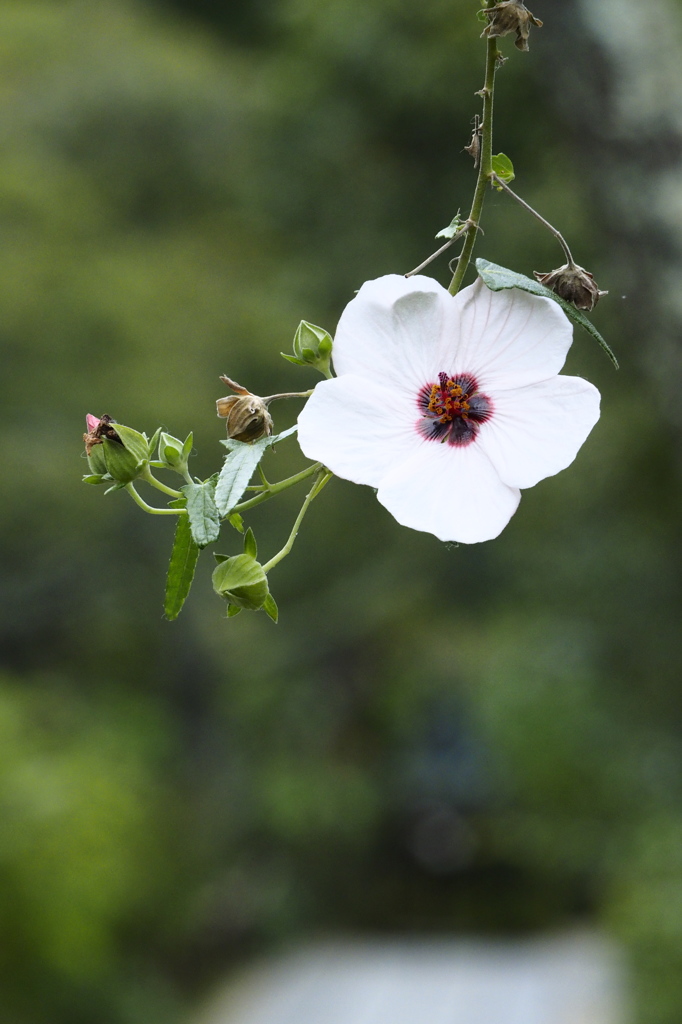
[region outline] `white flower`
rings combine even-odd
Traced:
[[[319,383],[299,418],[299,443],[306,456],[322,463],[340,477],[376,488],[378,500],[406,527],[433,533],[442,540],[470,543],[492,539],[500,533],[518,507],[521,490],[569,466],[599,417],[599,391],[581,378],[558,375],[572,341],[572,326],[556,302],[517,290],[489,291],[480,280],[454,297],[431,278],[390,275],[365,283],[341,315],[332,354],[337,378]]]

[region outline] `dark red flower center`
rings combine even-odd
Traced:
[[[442,371],[438,376],[438,383],[424,385],[419,391],[417,402],[421,415],[416,427],[425,439],[462,447],[474,441],[482,424],[492,417],[493,407],[491,399],[480,391],[475,377],[470,374],[461,374],[453,377]]]

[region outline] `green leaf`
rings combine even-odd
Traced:
[[[477,12],[477,17],[479,21],[486,23],[488,22],[487,11],[484,9],[482,9]]]
[[[205,547],[216,540],[220,531],[220,518],[214,500],[214,484],[210,480],[203,483],[193,483],[187,484],[181,488],[186,497],[188,518],[193,539],[199,548]]]
[[[227,516],[240,500],[257,466],[267,449],[271,446],[294,433],[298,429],[295,425],[278,435],[261,438],[253,442],[243,442],[232,439],[220,442],[230,449],[218,479],[215,491],[215,503],[221,516]]]
[[[244,534],[244,521],[242,516],[238,513],[234,513],[228,517],[228,521],[239,533]]]
[[[476,261],[476,268],[480,276],[488,288],[494,291],[516,288],[538,296],[549,298],[558,303],[570,319],[594,338],[605,352],[617,370],[619,365],[611,348],[584,313],[538,282],[506,268],[502,267],[479,257]]]
[[[233,617],[239,614],[243,609],[236,605],[232,604],[228,604],[227,613],[227,617]]]
[[[111,479],[108,475],[104,474],[90,474],[82,477],[82,482],[89,484],[96,485],[101,484],[107,482]]]
[[[217,564],[221,564],[223,562],[228,560],[232,556],[228,555],[220,554],[222,553],[213,552],[214,558]]]
[[[249,526],[244,538],[244,552],[252,557],[252,558],[257,559],[257,544],[253,530]]]
[[[516,178],[512,162],[505,154],[502,153],[492,156],[492,170],[500,179],[506,183],[510,182]]]
[[[268,595],[263,605],[263,609],[276,624],[278,620],[278,607],[271,593]]]
[[[167,576],[164,609],[166,617],[170,620],[177,618],[187,597],[194,577],[196,565],[200,550],[192,536],[188,516],[180,515],[178,519]],[[182,507],[184,500],[171,503],[176,507]]]
[[[450,239],[463,227],[463,223],[460,218],[460,211],[459,211],[448,226],[438,232],[435,236],[436,239],[441,238],[446,239]]]

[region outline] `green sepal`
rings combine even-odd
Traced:
[[[105,496],[110,493],[127,488],[127,484],[123,482],[116,482],[104,492]]]
[[[117,423],[112,425],[120,438],[124,448],[141,462],[147,462],[151,454],[149,441],[143,433],[121,424]]]
[[[569,318],[594,338],[605,352],[612,362],[615,368],[619,368],[617,358],[605,340],[586,316],[574,306],[540,283],[525,276],[481,258],[476,260],[476,268],[481,278],[488,288],[493,291],[499,291],[512,288],[517,288],[532,294],[548,298],[559,304]]]
[[[257,559],[257,545],[254,533],[251,527],[249,527],[244,537],[244,553],[247,554],[254,559]]]
[[[173,546],[167,575],[164,608],[165,616],[170,620],[177,618],[188,595],[193,581],[200,550],[192,536],[188,515],[179,515],[177,521]],[[185,508],[185,499],[179,499],[170,503],[173,508]]]
[[[191,453],[193,445],[193,432],[190,432],[182,446],[182,455],[184,460],[186,461]]]
[[[87,484],[98,485],[107,482],[111,479],[107,474],[90,474],[82,477],[82,482]]]
[[[214,500],[215,485],[211,479],[201,483],[190,483],[183,486],[180,490],[186,495],[188,518],[193,539],[200,549],[217,540],[220,530],[220,518]]]
[[[240,500],[259,462],[268,448],[296,432],[297,428],[295,425],[278,435],[262,437],[252,442],[245,442],[229,439],[220,442],[230,450],[216,482],[215,502],[220,515],[228,516]]]
[[[478,20],[487,24],[488,20],[487,11],[484,9],[482,9],[477,12],[477,16]]]
[[[308,365],[305,360],[297,358],[297,357],[283,353],[279,353],[283,358],[291,363],[296,364],[294,365],[304,366]]]
[[[227,618],[233,617],[241,613],[243,609],[236,605],[232,604],[228,604],[227,611]]]
[[[506,183],[510,182],[516,178],[512,161],[505,154],[501,153],[492,156],[492,170],[500,179]],[[495,185],[498,190],[501,190],[499,185]]]
[[[268,595],[263,605],[263,609],[274,622],[278,623],[278,607],[271,593]]]
[[[219,564],[228,560],[232,556],[221,554],[222,553],[213,552],[214,557],[215,561]]]
[[[148,443],[149,457],[156,447],[163,429],[159,426],[152,436]]]
[[[237,530],[240,534],[244,534],[244,521],[242,516],[238,513],[233,513],[228,517],[228,521],[233,528]]]
[[[245,553],[227,559],[219,563],[214,570],[212,577],[214,590],[229,602],[241,608],[256,610],[262,609],[269,592],[267,577],[261,565],[251,556]]]
[[[93,444],[91,448],[90,453],[87,457],[88,465],[94,475],[105,475],[108,473],[103,444]]]

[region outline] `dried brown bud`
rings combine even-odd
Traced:
[[[515,46],[522,51],[529,51],[528,38],[531,25],[541,27],[543,23],[532,15],[521,0],[505,0],[484,11],[490,21],[482,34],[490,38],[505,36],[512,31],[516,32]]]
[[[99,419],[91,414],[87,414],[86,419],[87,432],[82,436],[85,443],[86,453],[89,457],[94,446],[102,443],[103,438],[122,443],[120,437],[111,424],[115,422],[109,415],[105,414]]]
[[[600,290],[591,273],[574,264],[568,264],[548,273],[533,272],[539,282],[579,309],[591,311],[595,306],[600,298],[609,292]]]
[[[480,159],[481,147],[482,143],[479,116],[475,115],[474,127],[470,144],[464,147],[465,151],[470,154],[474,161],[474,169],[478,168]]]
[[[221,380],[229,386],[237,394],[216,400],[217,416],[227,419],[227,437],[240,441],[249,442],[272,433],[272,419],[268,411],[266,401],[258,396],[254,395],[240,385],[225,376],[221,376]]]

